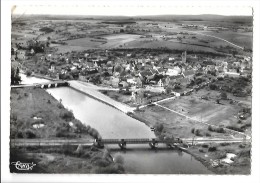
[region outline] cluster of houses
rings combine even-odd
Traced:
[[[210,58],[201,60],[197,55],[189,55],[188,57],[186,51],[181,54],[169,55],[159,55],[155,56],[147,55],[136,55],[132,53],[125,53],[124,51],[102,50],[104,51],[94,50],[86,52],[72,52],[64,54],[54,55],[49,54],[45,58],[50,64],[49,72],[56,73],[56,76],[60,79],[78,79],[83,81],[92,82],[96,84],[101,84],[117,88],[145,88],[153,92],[165,92],[165,89],[169,86],[173,86],[177,84],[183,88],[185,88],[191,81],[195,79],[196,73],[201,73],[206,79],[208,74],[218,77],[223,77],[227,75],[236,77],[242,75],[250,74],[252,65],[251,58],[249,57],[237,58],[230,62],[230,59],[226,61],[220,58]],[[71,77],[63,77],[67,75]]]

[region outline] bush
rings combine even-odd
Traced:
[[[214,131],[212,126],[210,124],[208,127],[209,132],[210,131]]]
[[[217,128],[214,130],[218,133],[225,133],[225,132],[224,128],[220,127],[221,128]]]
[[[226,146],[230,145],[230,143],[224,142],[225,143],[220,143],[221,146]]]
[[[239,144],[239,148],[245,148],[245,144]]]
[[[210,146],[207,144],[202,144],[203,149],[204,148],[208,148]]]
[[[244,132],[244,130],[238,127],[234,126],[226,126],[226,128],[236,131],[240,132]]]
[[[198,129],[195,130],[195,135],[198,136],[204,136],[200,133],[202,132]]]
[[[208,148],[208,152],[212,152],[217,150],[217,147],[213,146]]]
[[[70,111],[63,111],[60,113],[60,117],[65,120],[68,121],[68,120],[72,120],[74,117],[73,113]]]
[[[161,124],[156,123],[156,125],[154,127],[156,131],[161,132],[162,132],[164,128],[163,124],[159,123]]]
[[[208,125],[208,130],[214,132],[221,133],[225,133],[225,132],[224,128],[220,127],[218,128],[214,128],[210,125],[209,127]]]
[[[91,154],[88,152],[87,152],[82,155],[81,156],[82,158],[86,158],[87,159],[91,157]]]
[[[27,129],[24,133],[27,139],[28,138],[36,138],[36,136],[35,132],[30,129]]]
[[[206,133],[206,134],[207,137],[211,137],[211,134],[210,133]]]
[[[192,132],[194,135],[195,129],[196,128],[192,128],[191,130],[191,134]]]
[[[32,72],[33,71],[27,70],[26,72],[26,76],[31,76]]]
[[[97,166],[102,167],[106,167],[111,163],[108,161],[103,159],[99,159],[94,162],[94,164]]]
[[[64,108],[64,107],[60,102],[59,104],[58,102],[57,107],[60,109]]]

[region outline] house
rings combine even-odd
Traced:
[[[169,82],[173,83],[180,82],[180,81],[183,77],[183,75],[179,75],[175,76],[167,76],[164,80],[164,86],[167,86],[171,83]]]
[[[118,87],[119,86],[119,82],[120,82],[119,78],[115,77],[111,77],[111,85],[114,87]]]
[[[166,75],[170,76],[174,76],[179,75],[182,71],[182,69],[180,67],[176,66],[172,67],[169,67],[166,73]]]
[[[126,82],[126,81],[122,81],[118,83],[118,86],[124,88],[129,87],[129,83]]]
[[[137,78],[136,79],[136,86],[139,87],[143,87],[143,82],[141,78],[139,77]]]
[[[174,61],[176,59],[172,57],[168,57],[170,58],[167,60],[172,61]]]
[[[164,69],[162,68],[157,68],[157,70],[158,74],[165,75],[166,73]]]
[[[190,80],[194,78],[195,72],[192,70],[187,70],[183,72],[183,75],[184,77],[189,79]]]
[[[158,86],[163,87],[164,87],[164,81],[163,83],[162,79],[160,79],[157,84]]]
[[[185,50],[182,54],[182,62],[185,63],[186,63],[187,52]]]
[[[129,84],[136,85],[137,81],[136,83],[136,78],[128,78],[127,81]]]

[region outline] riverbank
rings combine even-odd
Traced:
[[[88,126],[83,125],[79,120],[75,119],[74,114],[63,106],[62,101],[58,101],[52,96],[44,90],[39,88],[18,88],[14,89],[11,89],[11,111],[10,122],[11,126],[10,131],[10,139],[48,139],[52,140],[57,139],[82,139],[88,141],[93,141],[94,138],[99,138],[100,136],[97,130]],[[36,172],[32,171],[31,173],[112,173],[123,173],[124,169],[122,165],[115,163],[106,149],[98,149],[92,146],[76,146],[62,145],[64,146],[48,147],[26,147],[21,148],[15,147],[10,148],[10,162],[20,161],[25,160],[25,162],[32,161],[37,163]],[[15,167],[10,166],[10,171],[19,173],[21,172],[11,169]]]
[[[193,156],[197,160],[199,161],[209,170],[216,174],[242,174],[246,175],[250,174],[251,166],[251,144],[240,142],[242,143],[215,143],[209,142],[211,143],[196,144],[187,148],[183,149],[183,151]],[[176,133],[173,133],[172,129],[168,125],[164,123],[160,123],[160,121],[155,119],[151,121],[144,118],[139,114],[144,112],[146,109],[142,109],[136,113],[128,115],[146,124],[147,126],[155,128],[155,134],[157,138],[167,138],[176,137]],[[231,153],[237,156],[231,160],[233,161],[229,164],[227,163],[223,163],[220,161],[226,157],[227,153]],[[182,137],[183,133],[179,133],[177,137]]]

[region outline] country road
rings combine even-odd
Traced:
[[[183,31],[188,32],[190,32],[196,34],[205,36],[210,37],[221,40],[231,45],[240,49],[244,49],[244,48],[229,41],[220,37],[210,35],[206,34],[200,33],[196,31],[183,30]],[[160,28],[165,29],[170,29],[174,30],[176,28],[167,28],[160,26]]]
[[[10,145],[11,147],[28,146],[54,146],[71,145],[77,145],[92,146],[94,142],[94,140],[86,139],[67,139],[69,140],[63,139],[10,139]]]

